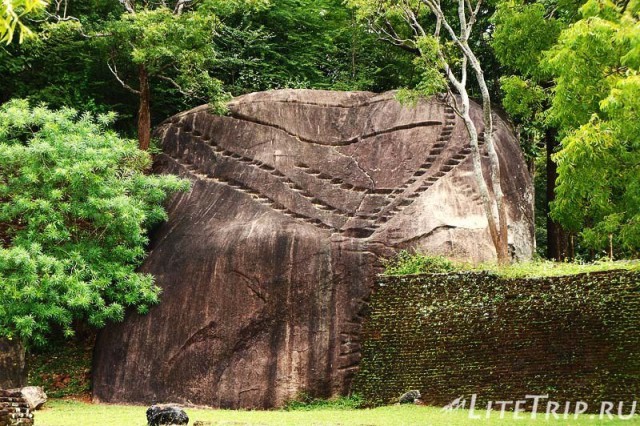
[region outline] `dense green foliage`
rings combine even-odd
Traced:
[[[428,273],[439,273],[450,272],[460,268],[451,261],[445,258],[436,256],[429,256],[418,252],[414,253],[405,250],[401,250],[395,257],[384,262],[385,270],[385,275],[408,275]]]
[[[31,34],[31,30],[25,25],[23,21],[26,16],[36,13],[42,10],[46,4],[44,0],[4,0],[0,6],[0,43],[11,43],[17,30],[19,34],[19,40],[23,41],[24,37]]]
[[[582,18],[562,32],[557,45],[549,51],[547,62],[554,75],[556,84],[550,116],[565,132],[561,151],[556,154],[559,175],[556,200],[553,206],[553,213],[567,228],[581,233],[585,246],[602,251],[608,248],[611,235],[611,245],[623,253],[636,254],[640,251],[640,139],[640,127],[638,120],[640,109],[640,2],[631,2],[625,7],[606,2],[590,0],[581,8]]]
[[[108,68],[115,67],[121,80],[135,91],[139,90],[139,64],[149,64],[152,125],[175,113],[207,102],[225,99],[227,93],[237,95],[259,90],[293,87],[351,90],[369,90],[382,91],[408,85],[414,80],[413,54],[384,44],[362,24],[355,21],[351,10],[340,0],[216,1],[194,2],[179,15],[172,12],[175,1],[165,2],[170,8],[154,7],[158,2],[135,2],[137,12],[133,16],[116,0],[65,0],[61,9],[52,2],[47,11],[53,16],[42,22],[33,22],[31,26],[38,37],[0,48],[0,103],[15,97],[28,98],[34,102],[45,102],[53,107],[68,107],[97,114],[115,110],[118,114],[117,129],[134,136],[139,105],[139,96],[121,85]]]
[[[330,409],[333,410],[352,410],[360,408],[363,408],[364,404],[362,397],[356,394],[348,396],[332,398],[333,399],[320,399],[311,397],[308,395],[304,394],[299,396],[294,400],[290,401],[285,404],[284,410],[291,411],[301,411],[324,410]]]
[[[640,31],[638,3],[634,1],[620,2],[590,0],[585,2],[531,2],[509,1],[501,3],[494,18],[496,25],[492,44],[501,63],[513,74],[502,77],[503,105],[522,126],[522,133],[534,152],[548,128],[560,137],[560,145],[554,158],[558,166],[556,201],[552,203],[552,214],[566,229],[580,237],[579,245],[591,250],[591,256],[613,255],[636,256],[640,247],[640,209],[638,188],[640,131],[637,126],[638,94],[640,90],[639,69],[639,37]],[[547,144],[546,150],[554,149],[553,144]]]
[[[225,26],[218,36],[216,43],[219,55],[216,74],[222,79],[233,94],[278,88],[305,88],[351,90],[387,90],[407,84],[413,79],[412,55],[397,49],[390,49],[379,42],[366,26],[355,20],[354,11],[346,7],[341,0],[280,0],[255,13],[235,14],[224,19]]]
[[[44,107],[30,108],[26,101],[13,101],[0,107],[0,290],[0,335],[42,343],[52,327],[59,327],[68,335],[73,334],[73,320],[86,319],[91,325],[102,326],[107,320],[122,320],[126,306],[136,306],[141,313],[158,300],[158,291],[151,276],[134,272],[144,256],[148,228],[167,217],[162,205],[168,193],[186,188],[186,183],[171,176],[155,176],[144,174],[150,164],[149,155],[137,149],[134,142],[120,138],[106,127],[113,121],[113,115],[80,115],[70,109],[52,111]]]
[[[219,81],[211,77],[208,71],[216,55],[213,40],[220,19],[204,6],[196,10],[178,14],[166,7],[160,7],[156,9],[144,9],[134,14],[123,14],[119,19],[105,22],[101,30],[107,32],[108,36],[96,38],[96,43],[105,43],[101,47],[109,55],[107,61],[115,70],[117,65],[127,69],[134,68],[144,66],[150,77],[162,79],[177,89],[179,94],[198,99],[201,103],[208,100],[217,101],[221,89]]]

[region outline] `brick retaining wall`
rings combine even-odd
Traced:
[[[29,407],[19,390],[12,391],[0,390],[0,426],[33,425],[33,415],[30,411]]]
[[[528,394],[545,394],[558,401],[586,401],[597,406],[600,401],[633,401],[640,395],[640,272],[610,272],[536,279],[506,279],[485,273],[466,273],[380,278],[370,302],[363,330],[362,362],[353,389],[375,405],[396,402],[399,395],[410,389],[420,389],[427,404],[444,405],[459,397],[476,393],[481,401],[522,399]]]

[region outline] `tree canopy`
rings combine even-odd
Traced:
[[[640,2],[629,2],[619,6],[612,2],[589,0],[580,9],[582,18],[562,32],[557,43],[547,54],[547,63],[556,80],[550,117],[563,131],[562,149],[555,155],[559,172],[557,196],[552,213],[571,230],[581,231],[585,245],[593,249],[612,251],[613,243],[627,253],[637,253],[640,249],[640,132],[638,121],[640,105]]]

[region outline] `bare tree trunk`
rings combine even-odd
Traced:
[[[546,187],[546,193],[547,215],[546,219],[547,233],[547,258],[562,261],[568,257],[567,237],[566,233],[560,224],[553,220],[550,215],[551,204],[555,198],[555,185],[557,178],[557,165],[551,158],[558,144],[556,137],[557,133],[555,129],[551,128],[546,130],[545,135],[546,157],[546,174],[547,178]]]
[[[614,260],[613,243],[613,234],[610,233],[608,236],[609,246],[609,255],[610,261],[612,261]]]
[[[572,232],[569,237],[569,257],[570,261],[574,261],[575,259],[575,240],[574,235]]]
[[[501,253],[498,252],[501,242],[500,234],[493,210],[493,205],[486,181],[483,174],[482,167],[482,160],[479,146],[478,133],[475,124],[470,115],[470,102],[466,89],[457,88],[461,96],[462,107],[459,111],[469,135],[472,156],[474,175],[480,194],[487,220],[489,232],[496,251],[499,262]]]
[[[20,340],[15,339],[11,340],[4,338],[0,338],[0,389],[20,388],[26,385],[27,377],[25,349]]]
[[[150,90],[148,78],[148,73],[145,66],[141,64],[138,70],[140,87],[139,85],[139,100],[138,123],[138,130],[139,148],[145,151],[149,149],[151,136],[150,96]]]
[[[466,41],[463,41],[463,51],[469,59],[470,64],[475,73],[481,92],[483,103],[483,117],[485,142],[490,164],[490,178],[495,199],[498,217],[498,235],[496,249],[499,264],[508,264],[510,261],[508,249],[508,226],[506,209],[506,205],[504,201],[504,196],[501,185],[501,174],[499,160],[495,147],[493,137],[493,117],[490,93],[487,85],[481,65],[474,53],[470,49]]]
[[[481,194],[488,223],[489,230],[496,250],[497,259],[499,264],[508,264],[510,260],[508,248],[508,226],[506,206],[502,189],[499,159],[493,142],[493,118],[490,94],[481,65],[475,54],[469,45],[468,41],[482,4],[483,0],[478,0],[474,9],[470,1],[458,0],[458,14],[460,29],[459,35],[448,22],[438,0],[422,0],[431,10],[437,18],[435,36],[440,38],[440,30],[442,26],[460,50],[462,55],[461,75],[460,80],[456,78],[442,51],[439,52],[447,77],[460,95],[467,98],[462,116],[470,136],[472,149],[474,153],[474,170]],[[490,180],[494,196],[492,201],[487,190],[481,160],[477,146],[477,131],[475,125],[469,116],[468,96],[466,88],[467,74],[467,63],[472,67],[482,95],[482,106],[484,127],[483,132],[490,165]],[[411,24],[418,27],[417,19],[411,10],[405,10]]]
[[[508,224],[506,206],[501,184],[500,161],[494,146],[493,133],[493,118],[490,94],[480,62],[468,43],[474,26],[481,11],[484,0],[475,0],[475,7],[472,0],[457,0],[459,29],[454,29],[442,9],[440,0],[422,0],[418,3],[426,5],[436,17],[433,36],[439,43],[436,53],[439,60],[438,66],[442,67],[450,84],[462,100],[462,106],[458,105],[455,96],[450,98],[454,110],[463,119],[469,135],[473,157],[474,173],[483,203],[489,230],[496,252],[498,263],[505,264],[510,262],[508,246]],[[482,107],[484,128],[483,134],[489,159],[489,179],[485,179],[482,161],[478,145],[479,138],[477,128],[470,116],[470,106],[467,88],[467,69],[469,65],[473,68],[482,96]],[[400,36],[385,15],[383,24],[373,27],[383,39],[391,41],[395,45],[423,54],[420,44],[407,39],[406,35]],[[416,38],[427,37],[427,31],[420,23],[420,12],[411,1],[397,2],[402,18],[406,22]],[[459,50],[462,55],[451,62],[442,48],[441,29],[445,31],[447,37]],[[492,197],[489,190],[487,181],[491,183]],[[455,75],[459,69],[460,76]]]

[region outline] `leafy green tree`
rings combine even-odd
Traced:
[[[640,2],[633,0],[619,4],[606,0],[588,0],[580,10],[583,17],[562,32],[557,43],[549,52],[546,60],[556,82],[550,116],[563,130],[562,148],[555,156],[558,166],[557,197],[552,206],[552,214],[570,229],[581,234],[585,245],[594,250],[606,250],[612,258],[615,245],[624,253],[637,256],[640,248],[640,131],[638,120],[640,105]]]
[[[175,97],[189,98],[193,102],[210,102],[215,109],[220,109],[227,97],[221,82],[209,73],[217,56],[214,41],[223,25],[219,18],[238,11],[264,7],[268,0],[206,0],[200,1],[182,0],[155,2],[127,0],[102,2],[97,0],[85,2],[62,0],[51,4],[46,13],[49,24],[44,26],[45,30],[59,32],[52,27],[74,28],[80,39],[84,38],[87,46],[91,49],[91,63],[99,60],[111,73],[125,90],[138,100],[137,129],[140,149],[147,150],[150,144],[152,87],[165,91],[168,87],[176,105]],[[98,14],[92,7],[104,11]],[[87,86],[94,83],[89,79]]]
[[[0,43],[9,43],[13,40],[15,32],[19,32],[19,39],[21,43],[24,37],[31,34],[31,30],[23,23],[23,18],[28,15],[36,13],[45,7],[46,2],[42,0],[4,0],[0,5]]]
[[[173,176],[155,176],[146,174],[151,161],[149,154],[137,149],[134,141],[122,139],[106,128],[113,120],[113,115],[79,115],[72,108],[53,111],[43,107],[30,108],[26,101],[12,101],[0,107],[0,247],[0,337],[17,338],[25,342],[44,343],[53,326],[72,335],[74,320],[85,320],[97,328],[112,320],[122,320],[126,307],[136,307],[142,313],[158,300],[158,290],[151,276],[134,271],[144,258],[149,227],[167,218],[162,203],[169,193],[186,189],[188,184]]]
[[[355,11],[345,5],[342,0],[279,0],[262,9],[248,13],[241,11],[225,17],[215,40],[217,55],[213,73],[225,83],[225,87],[234,95],[277,88],[308,88],[342,90],[365,90],[384,91],[408,84],[414,75],[412,61],[415,54],[392,48],[379,41],[366,25],[355,19]]]
[[[112,110],[118,110],[119,125],[135,114],[135,109],[126,107],[135,104],[136,98],[116,86],[103,58],[107,55],[92,41],[81,35],[82,26],[77,21],[64,21],[57,23],[41,23],[33,28],[35,36],[31,37],[20,44],[15,43],[4,49],[0,48],[0,74],[4,77],[0,87],[0,102],[5,102],[13,98],[28,98],[32,104],[45,103],[53,108],[68,106],[78,110],[96,113],[105,113]]]
[[[165,5],[152,9],[145,7],[138,9],[134,1],[123,1],[126,11],[120,19],[107,23],[104,31],[109,35],[99,38],[107,44],[106,49],[109,53],[107,63],[111,72],[123,87],[139,98],[138,121],[138,131],[139,147],[144,150],[149,148],[151,136],[151,80],[159,79],[173,86],[182,96],[199,98],[215,104],[225,97],[220,81],[209,75],[208,68],[216,54],[213,42],[219,22],[210,3],[206,2],[198,8],[184,9],[192,3],[178,0],[172,10]],[[130,69],[134,68],[138,87],[128,83],[118,68],[118,63],[123,64]]]
[[[293,87],[346,90],[364,90],[383,91],[414,84],[418,75],[412,62],[414,53],[380,43],[377,36],[364,24],[355,19],[354,11],[338,0],[280,0],[272,3],[243,1],[233,2],[207,0],[184,5],[182,15],[205,12],[199,8],[209,5],[215,18],[209,17],[215,26],[203,67],[209,76],[222,82],[221,90],[212,85],[212,94],[188,73],[177,70],[161,60],[162,73],[149,73],[150,111],[152,125],[178,112],[212,100],[224,99],[224,92],[238,95],[254,91]],[[69,106],[79,110],[97,112],[118,111],[115,127],[123,134],[134,135],[140,102],[138,64],[133,62],[131,39],[126,37],[132,23],[126,8],[117,0],[57,0],[46,9],[47,22],[30,22],[36,37],[0,48],[0,72],[4,77],[0,85],[0,103],[15,97],[28,98],[35,104],[45,102],[53,107]],[[107,62],[118,73],[118,77],[133,90],[125,89],[110,72]],[[146,10],[143,2],[132,4],[139,15]],[[174,13],[176,2],[166,2],[168,12]],[[169,46],[172,55],[187,54]],[[116,41],[111,30],[114,25],[125,28],[118,28]],[[168,33],[165,40],[169,45],[176,36]],[[156,36],[157,46],[162,47],[166,43]],[[153,12],[158,2],[147,2]]]
[[[573,2],[560,0],[531,2],[520,0],[499,1],[492,19],[494,27],[491,39],[491,45],[501,66],[502,76],[500,80],[503,107],[515,122],[525,154],[533,164],[532,170],[536,187],[536,233],[537,247],[545,249],[546,257],[562,260],[569,254],[566,233],[550,214],[550,203],[555,197],[555,184],[557,177],[556,163],[552,161],[552,155],[559,147],[557,127],[547,119],[554,85],[551,74],[544,64],[544,53],[556,43],[561,30],[574,20],[577,13]]]

